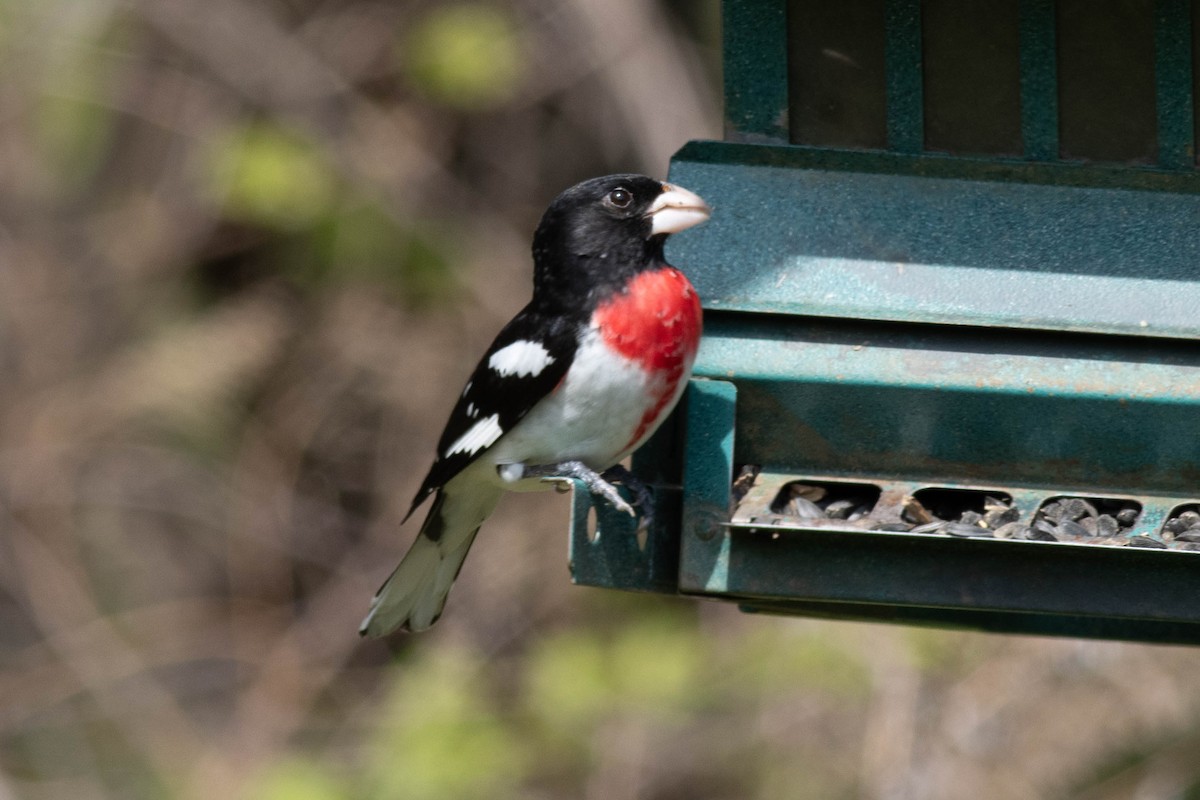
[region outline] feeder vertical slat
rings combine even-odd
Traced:
[[[1059,156],[1059,140],[1056,30],[1054,0],[1022,0],[1020,7],[1020,67],[1021,121],[1024,155],[1026,159],[1038,161],[1054,161]]]
[[[683,591],[716,592],[725,591],[728,579],[729,542],[723,526],[730,514],[737,390],[733,383],[717,380],[692,380],[685,397],[686,430],[687,434],[684,455],[684,496],[679,584]]]
[[[920,153],[924,148],[924,115],[922,57],[921,11],[919,0],[888,0],[886,8],[885,68],[886,72],[887,120],[887,140],[889,150],[906,153]]]
[[[726,139],[730,141],[773,141],[784,144],[788,139],[787,0],[727,0],[723,4],[723,42]]]
[[[1155,0],[1155,81],[1158,134],[1158,166],[1167,169],[1191,169],[1195,161],[1195,151],[1193,111],[1192,35],[1190,0]]]

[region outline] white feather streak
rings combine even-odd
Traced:
[[[490,368],[502,376],[535,376],[556,360],[541,343],[528,340],[519,340],[502,348],[491,355],[488,362]]]
[[[446,457],[462,452],[472,455],[494,443],[501,436],[503,432],[499,423],[499,414],[494,414],[477,422],[461,436],[451,444],[445,454]]]

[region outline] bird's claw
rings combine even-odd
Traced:
[[[601,474],[579,461],[567,461],[556,464],[528,466],[520,465],[506,465],[501,468],[501,476],[506,480],[537,478],[543,481],[558,484],[571,480],[578,480],[584,483],[590,493],[605,500],[617,510],[637,519],[638,514],[634,507],[622,497],[611,481],[617,481],[625,485],[634,495],[634,502],[642,514],[638,528],[647,527],[652,519],[652,496],[647,486],[620,465],[613,467]]]
[[[619,511],[627,514],[632,517],[636,518],[637,514],[633,507],[621,497],[620,492],[610,483],[602,480],[598,483],[588,485],[589,490],[592,494],[600,497],[608,502]]]
[[[638,530],[651,528],[654,518],[654,499],[653,494],[648,485],[623,466],[618,464],[604,471],[601,476],[606,480],[618,482],[625,486],[633,495],[634,503],[641,515],[638,526]]]

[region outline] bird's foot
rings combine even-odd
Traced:
[[[654,520],[654,496],[648,485],[622,465],[617,464],[601,473],[601,477],[610,482],[622,483],[633,495],[633,503],[641,515],[638,525],[639,529],[650,529]]]
[[[606,478],[613,470],[608,470],[602,475],[579,461],[567,461],[556,464],[538,465],[529,466],[518,464],[500,466],[500,475],[504,480],[511,481],[538,478],[546,482],[561,482],[569,480],[578,480],[584,483],[590,493],[607,501],[618,510],[634,517],[638,516],[633,507],[623,499],[618,491]],[[619,480],[629,487],[637,497],[636,503],[644,509],[641,494],[621,477],[614,475],[612,479]]]

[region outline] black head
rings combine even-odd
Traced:
[[[642,175],[624,174],[586,180],[561,193],[547,208],[533,240],[535,301],[575,304],[586,303],[622,285],[635,273],[663,264],[663,243],[668,235],[707,220],[711,210],[700,197],[686,190]]]

